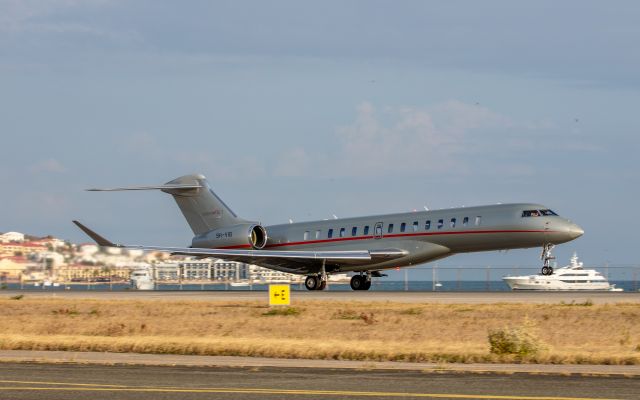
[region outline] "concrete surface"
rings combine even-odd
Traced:
[[[363,398],[372,399],[407,398],[533,400],[637,399],[640,392],[640,379],[618,376],[605,376],[471,373],[449,372],[426,373],[421,371],[270,367],[204,367],[59,364],[2,363],[0,367],[0,395],[2,399],[23,400],[125,399],[296,399],[340,399]]]

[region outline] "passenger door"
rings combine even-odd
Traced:
[[[374,239],[381,239],[383,236],[383,223],[381,222],[377,222],[374,227]]]

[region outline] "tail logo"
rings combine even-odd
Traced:
[[[217,219],[221,219],[223,214],[223,211],[220,209],[215,209],[212,211],[204,212],[203,215],[206,216],[210,216]]]

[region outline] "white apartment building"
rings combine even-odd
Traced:
[[[3,234],[0,234],[0,243],[19,242],[23,242],[25,237],[25,235],[21,233],[17,232],[7,232]]]

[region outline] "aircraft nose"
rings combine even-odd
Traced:
[[[568,232],[572,239],[576,239],[584,234],[584,230],[579,226],[578,225],[573,223],[569,223],[568,230]]]

